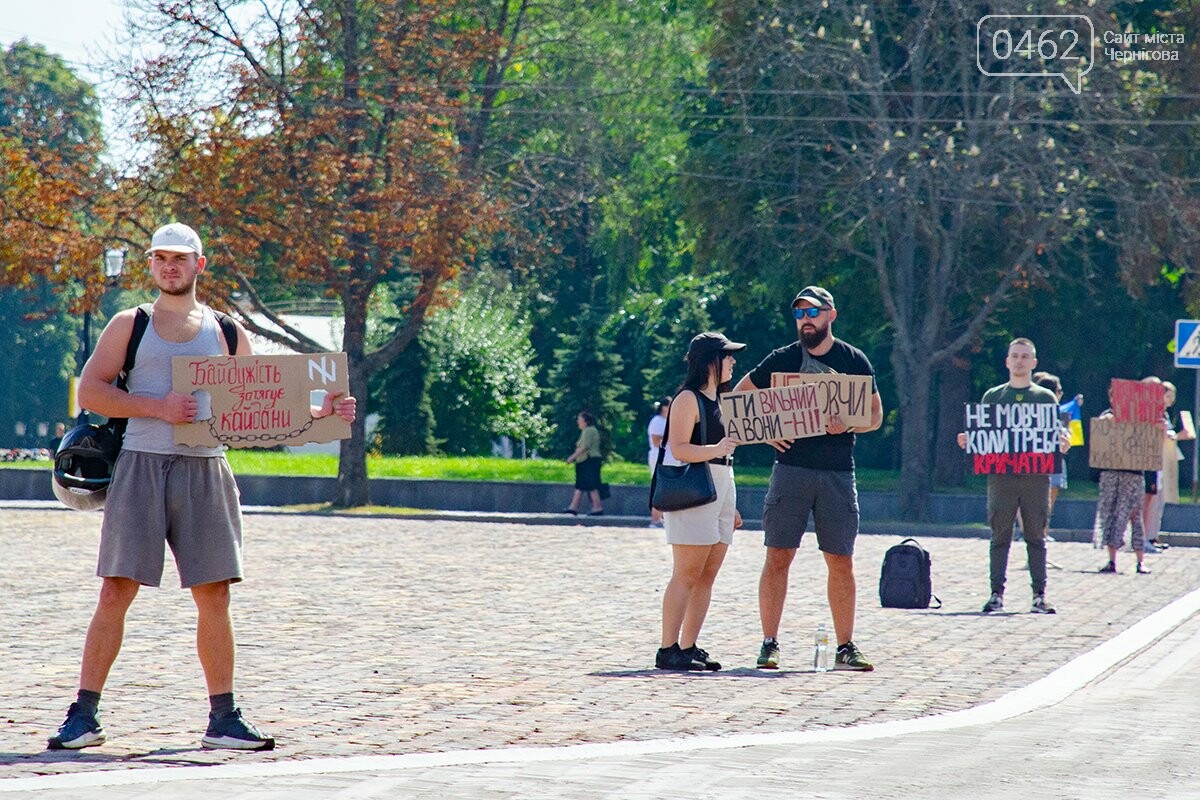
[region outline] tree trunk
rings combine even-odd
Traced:
[[[365,422],[367,411],[368,386],[364,365],[364,357],[366,322],[366,302],[359,303],[348,297],[343,303],[346,319],[343,341],[343,349],[347,354],[350,395],[358,399],[357,416],[351,427],[351,438],[341,441],[338,474],[333,505],[340,508],[368,505],[370,501],[366,467]]]
[[[909,521],[925,521],[929,519],[929,498],[931,490],[930,404],[932,373],[929,363],[907,359],[898,342],[893,348],[892,362],[895,373],[903,382],[903,389],[900,394],[902,464],[900,486],[900,507],[901,519]]]
[[[368,505],[370,500],[366,466],[365,427],[367,385],[361,367],[352,362],[349,369],[350,377],[350,394],[359,399],[357,416],[351,427],[351,437],[341,441],[336,492],[332,502],[334,507],[345,508]]]
[[[962,449],[958,447],[956,437],[964,428],[964,404],[970,401],[970,361],[960,357],[954,357],[942,363],[938,371],[938,413],[936,438],[934,444],[934,484],[938,486],[962,487],[965,483],[966,474],[966,463]]]

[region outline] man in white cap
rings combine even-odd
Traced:
[[[827,565],[827,594],[838,645],[834,669],[868,671],[874,668],[852,641],[855,619],[856,585],[853,567],[853,555],[859,520],[853,456],[855,434],[873,431],[881,427],[883,415],[880,395],[872,380],[871,423],[867,427],[849,428],[837,414],[826,416],[826,435],[773,444],[778,451],[765,501],[763,520],[766,554],[759,586],[760,618],[764,636],[756,666],[763,669],[778,669],[780,658],[779,633],[791,565],[811,515],[819,547]],[[872,366],[863,351],[832,336],[831,327],[838,314],[831,293],[817,285],[802,289],[791,303],[799,340],[771,353],[738,383],[734,391],[771,387],[771,373],[827,372],[875,376]]]
[[[136,360],[127,377],[127,393],[112,385],[124,366],[126,350],[133,332],[137,309],[122,310],[108,323],[83,371],[78,391],[80,406],[109,417],[128,418],[128,425],[106,498],[97,571],[103,582],[83,650],[79,692],[60,729],[48,742],[50,749],[75,749],[102,744],[107,737],[97,715],[101,692],[122,644],[126,613],[142,585],[160,585],[166,545],[170,544],[183,588],[189,588],[198,611],[196,644],[210,699],[209,723],[201,741],[203,747],[248,750],[272,750],[275,741],[243,718],[233,695],[235,644],[230,609],[230,585],[242,580],[241,519],[237,487],[221,448],[180,446],[174,442],[173,424],[194,422],[197,412],[196,398],[171,390],[171,359],[175,356],[220,356],[230,352],[216,313],[196,299],[196,282],[206,265],[200,236],[189,226],[174,222],[155,230],[147,253],[150,273],[160,294],[147,308],[150,320],[136,350]],[[331,393],[313,416],[337,414],[351,422],[356,416],[355,399]],[[237,355],[251,354],[251,345],[244,328],[235,322]]]

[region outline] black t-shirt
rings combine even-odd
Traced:
[[[830,471],[849,471],[854,469],[853,452],[855,434],[850,432],[836,435],[829,434],[794,440],[789,449],[776,455],[776,463]],[[800,373],[803,362],[802,342],[796,341],[769,354],[749,374],[750,381],[758,388],[770,388],[772,373]],[[811,356],[840,374],[875,376],[872,365],[861,350],[835,338],[831,349],[822,356]],[[878,389],[873,379],[872,394],[877,393]]]

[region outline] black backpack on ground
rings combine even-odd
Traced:
[[[931,557],[913,538],[908,538],[886,551],[881,571],[879,590],[881,606],[889,608],[929,608],[931,599],[937,601],[935,608],[941,608],[941,600],[932,594],[931,575]]]

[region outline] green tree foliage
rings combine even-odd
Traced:
[[[9,367],[0,378],[0,444],[12,444],[16,423],[23,423],[28,431],[24,444],[32,444],[39,424],[66,420],[68,409],[68,377],[78,369],[79,314],[68,314],[95,307],[103,287],[100,270],[102,242],[93,234],[105,205],[105,182],[98,156],[103,147],[98,101],[91,86],[77,77],[63,61],[40,46],[20,40],[0,52],[0,347],[8,356]]]
[[[76,329],[47,284],[29,290],[8,288],[0,290],[0,341],[6,354],[7,368],[0,373],[0,446],[34,445],[33,437],[39,424],[45,423],[52,435],[54,422],[67,421],[69,403],[68,388],[71,369],[77,362],[78,341]],[[23,423],[28,433],[26,441],[19,442],[12,437],[17,423]],[[31,313],[31,309],[47,309],[47,313]]]
[[[462,140],[480,89],[471,82],[473,66],[504,45],[469,14],[474,6],[461,2],[381,2],[377,0],[300,0],[264,5],[228,0],[198,0],[186,3],[149,3],[133,23],[134,44],[152,43],[158,55],[137,60],[125,74],[132,105],[141,111],[154,159],[138,177],[141,185],[164,208],[196,224],[209,238],[211,277],[207,285],[217,303],[231,307],[251,330],[304,353],[320,348],[272,312],[272,294],[281,290],[336,299],[342,307],[350,392],[366,398],[369,377],[393,361],[417,335],[447,282],[471,264],[475,240],[497,229],[496,211]],[[370,501],[365,462],[365,416],[362,412],[342,446],[335,502],[346,507]],[[380,286],[403,298],[399,322],[368,349],[368,308]],[[250,311],[264,316],[279,328],[257,323]]]
[[[103,147],[98,105],[92,87],[75,76],[62,60],[39,46],[21,40],[0,52],[0,285],[34,287],[41,277],[49,277],[63,287],[74,281],[88,281],[89,290],[75,302],[75,310],[95,305],[103,285],[93,265],[100,263],[103,246],[91,231],[105,205],[105,179],[100,170],[99,155]]]
[[[493,442],[504,436],[533,450],[543,443],[548,424],[538,411],[539,388],[535,380],[534,355],[529,338],[530,326],[513,289],[499,282],[499,275],[485,273],[463,281],[463,288],[452,303],[433,312],[415,343],[406,350],[401,359],[382,373],[375,392],[380,416],[380,447],[386,453],[477,455],[491,454]]]
[[[379,418],[376,428],[376,441],[370,444],[381,453],[401,455],[430,455],[438,452],[438,443],[434,434],[434,414],[429,392],[431,377],[428,353],[419,336],[384,370],[373,376],[371,383],[371,408],[377,411]]]
[[[560,347],[555,350],[555,364],[549,375],[549,396],[542,414],[556,425],[548,441],[551,453],[566,455],[573,451],[578,435],[576,416],[582,411],[588,411],[597,418],[605,459],[612,455],[612,442],[628,436],[633,423],[628,407],[622,398],[627,390],[620,378],[623,360],[614,350],[613,341],[604,335],[601,317],[588,306],[583,306],[576,315],[574,330],[561,336]]]
[[[1195,243],[1183,197],[1183,181],[1163,169],[1145,126],[1144,88],[1153,78],[1101,64],[1088,75],[1082,95],[1072,94],[1059,79],[989,78],[976,69],[978,7],[955,0],[929,0],[907,4],[721,0],[715,4],[717,32],[712,50],[708,117],[694,132],[695,156],[694,213],[707,222],[701,249],[749,281],[816,271],[837,297],[869,298],[876,291],[891,333],[890,363],[900,390],[903,513],[912,519],[925,516],[931,487],[934,395],[933,377],[942,365],[976,345],[1004,306],[1035,283],[1057,275],[1055,251],[1100,238],[1119,248],[1125,286],[1143,283],[1163,261],[1189,263]],[[1082,9],[1101,25],[1116,24],[1115,4],[1098,2]]]
[[[489,455],[493,441],[506,436],[533,449],[540,444],[548,425],[537,409],[540,392],[532,365],[534,355],[529,339],[530,326],[510,288],[495,288],[483,280],[473,280],[451,307],[439,311],[429,320],[420,338],[429,355],[429,394],[435,418],[434,432],[441,450],[449,454]]]
[[[495,190],[508,200],[510,225],[485,256],[498,267],[510,271],[530,310],[541,381],[545,383],[564,334],[574,334],[584,305],[614,341],[623,364],[624,404],[641,412],[646,403],[641,370],[661,356],[641,334],[652,324],[655,298],[667,296],[672,279],[705,269],[692,259],[695,231],[682,212],[677,182],[688,139],[676,121],[682,87],[703,79],[702,41],[706,33],[695,2],[631,3],[620,0],[580,3],[553,0],[540,4],[507,3],[510,32],[519,17],[524,27],[513,36],[513,54],[502,71],[490,70],[488,81],[504,80],[488,122],[489,138],[482,150],[481,164],[494,178]],[[623,436],[618,431],[640,429],[634,417],[608,429],[619,452],[632,454],[643,445],[640,434]]]

